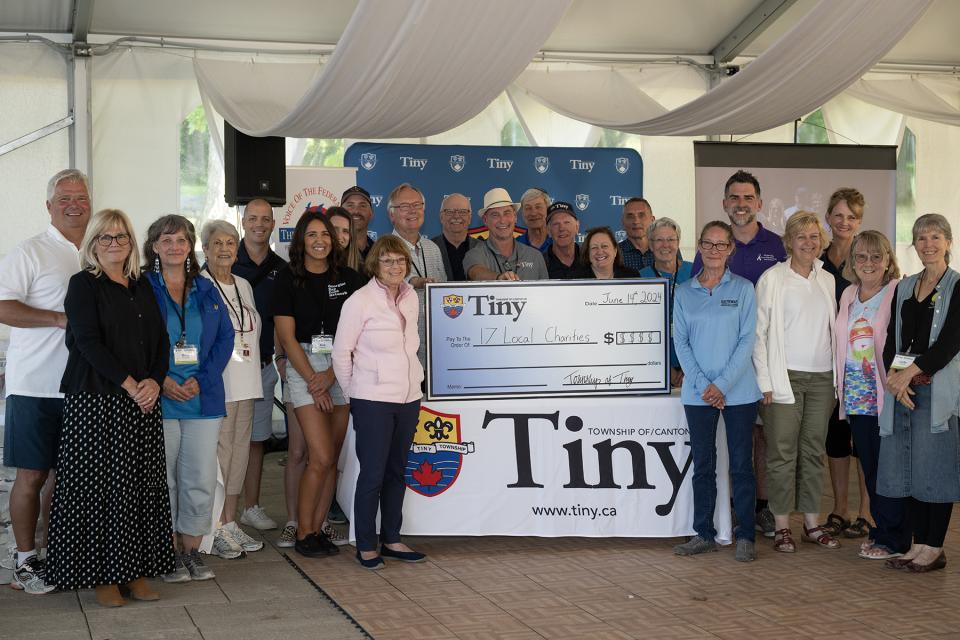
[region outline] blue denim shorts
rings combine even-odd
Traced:
[[[289,393],[289,399],[295,408],[313,404],[314,400],[307,388],[307,383],[288,360],[287,367],[287,389]],[[312,368],[316,371],[323,371],[331,367],[331,355],[324,353],[310,353],[310,344],[303,344],[302,346]],[[342,391],[339,383],[335,381],[329,391],[334,405],[345,405],[349,404]]]
[[[8,467],[43,471],[55,468],[62,428],[64,399],[60,398],[53,398],[12,395],[6,397],[3,464]]]

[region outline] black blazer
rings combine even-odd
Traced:
[[[448,281],[454,281],[454,276],[444,235],[440,234],[430,239],[439,247],[446,275]],[[482,242],[468,234],[466,241],[468,247],[468,251]]]
[[[130,281],[128,288],[114,282],[105,275],[95,276],[90,271],[81,271],[70,278],[64,304],[67,317],[66,342],[69,354],[60,389],[61,393],[125,394],[121,385],[128,375],[139,381],[150,377],[162,386],[169,364],[169,342],[165,325],[150,283],[146,277]]]

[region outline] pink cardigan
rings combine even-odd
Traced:
[[[390,293],[376,278],[372,278],[366,285],[352,294],[343,305],[333,347],[332,362],[335,375],[345,395],[351,398],[397,403],[408,403],[422,397],[420,384],[425,376],[417,355],[419,343],[418,331],[419,301],[413,287],[406,283],[400,284],[400,293],[396,305],[390,298]]]
[[[883,361],[883,353],[890,317],[891,304],[899,279],[893,279],[883,288],[883,298],[872,323],[874,334],[874,372],[877,388],[878,417],[883,408],[886,373]],[[845,365],[848,343],[849,311],[859,290],[859,285],[852,284],[844,290],[839,303],[839,312],[836,321],[834,334],[835,348],[835,371],[837,394],[839,401],[839,419],[846,419],[843,398],[843,388]]]

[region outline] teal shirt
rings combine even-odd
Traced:
[[[181,385],[188,378],[197,376],[200,369],[199,364],[175,364],[174,347],[181,337],[180,306],[179,302],[174,302],[164,286],[167,323],[166,327],[170,342],[169,362],[167,375]],[[195,283],[192,283],[187,296],[184,320],[186,332],[185,343],[196,346],[199,352],[202,333],[202,321],[197,301],[197,289]],[[199,393],[187,401],[173,401],[162,395],[161,406],[163,419],[205,419],[202,414]]]

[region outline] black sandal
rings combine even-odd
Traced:
[[[821,527],[825,532],[834,537],[838,536],[847,529],[851,527],[851,523],[850,521],[835,513],[829,514],[825,523]]]
[[[859,517],[852,523],[848,523],[848,526],[843,529],[842,533],[845,538],[859,538],[867,536],[869,533],[870,527],[868,522],[863,517]]]

